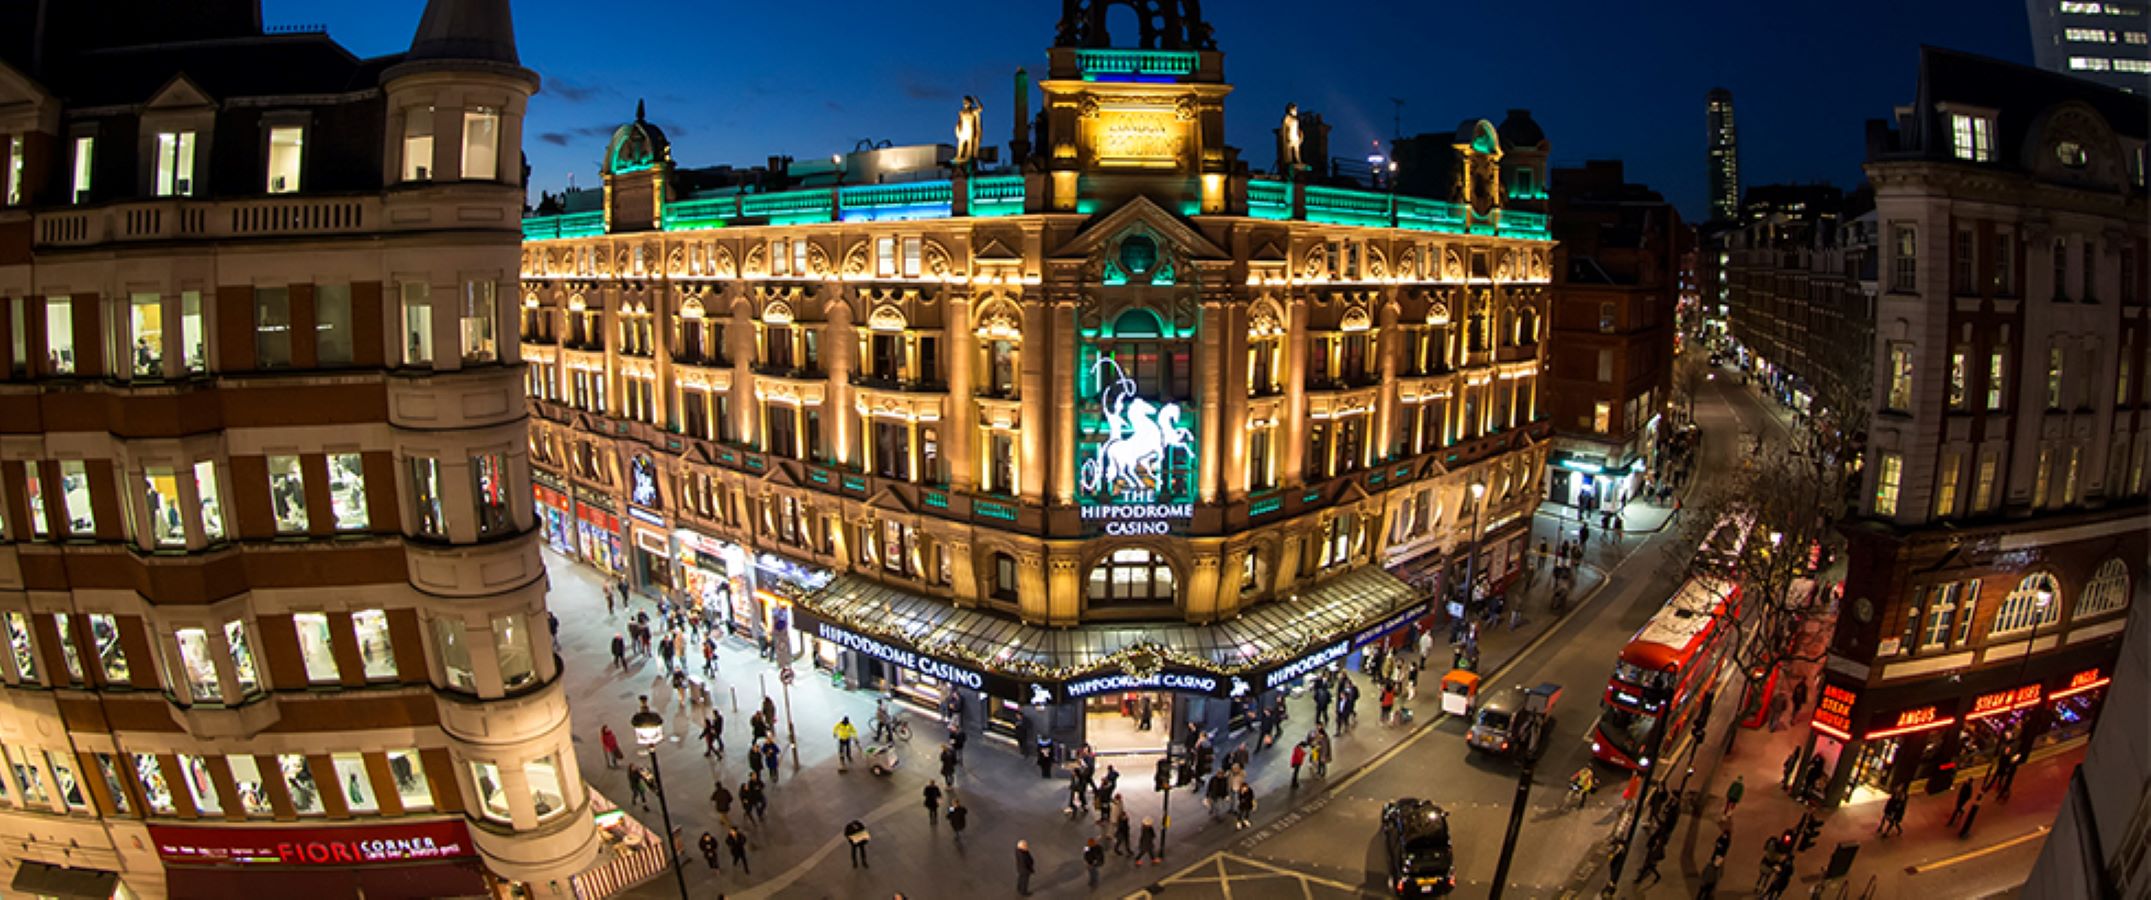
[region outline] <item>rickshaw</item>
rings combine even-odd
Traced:
[[[1441,683],[1442,699],[1442,711],[1447,715],[1468,716],[1475,706],[1481,678],[1476,672],[1460,668],[1452,670],[1444,676]]]

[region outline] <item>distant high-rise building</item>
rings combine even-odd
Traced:
[[[1731,221],[1737,218],[1740,197],[1737,134],[1732,95],[1728,89],[1716,88],[1708,93],[1709,187],[1713,219]]]
[[[2036,63],[2041,69],[2067,74],[2138,93],[2151,92],[2151,3],[2144,0],[2026,0]]]

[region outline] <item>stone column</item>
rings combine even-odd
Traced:
[[[1230,291],[1205,291],[1198,308],[1200,337],[1195,364],[1199,367],[1201,382],[1198,399],[1201,404],[1198,470],[1198,496],[1203,504],[1217,504],[1221,491],[1221,458],[1224,447],[1240,447],[1243,437],[1224,433],[1224,373],[1230,361],[1229,348],[1238,342],[1227,341],[1227,334],[1238,317],[1233,315]]]
[[[1287,332],[1284,338],[1288,359],[1284,386],[1286,391],[1286,421],[1274,432],[1282,441],[1273,441],[1272,452],[1281,454],[1285,470],[1277,481],[1282,487],[1304,483],[1305,459],[1309,435],[1305,384],[1310,343],[1308,339],[1308,312],[1305,298],[1295,294],[1286,302]]]
[[[1076,489],[1076,422],[1075,395],[1077,347],[1076,322],[1078,299],[1074,291],[1069,290],[1054,298],[1052,308],[1052,326],[1046,333],[1051,339],[1053,377],[1048,395],[1054,411],[1054,425],[1050,449],[1053,478],[1052,497],[1055,505],[1074,504]]]
[[[1401,354],[1402,336],[1398,327],[1398,305],[1392,297],[1384,301],[1378,312],[1377,326],[1379,330],[1376,348],[1379,363],[1380,381],[1374,412],[1375,419],[1372,437],[1373,459],[1388,459],[1395,445],[1398,409],[1396,381],[1398,376],[1398,358]]]
[[[1023,303],[1023,333],[1026,339],[1020,352],[1021,374],[1020,425],[1016,450],[1016,466],[1021,499],[1028,504],[1043,504],[1046,491],[1047,451],[1048,404],[1053,402],[1048,379],[1049,348],[1054,345],[1053,328],[1057,320],[1050,305],[1040,298],[1030,297]]]
[[[968,293],[957,291],[950,296],[944,321],[944,344],[948,354],[948,398],[943,408],[944,426],[942,437],[944,459],[949,472],[949,484],[956,493],[975,490],[979,465],[976,404],[973,400],[972,367],[976,344],[972,321],[972,303]]]
[[[849,379],[855,365],[854,358],[859,351],[857,335],[853,320],[853,305],[860,299],[848,289],[838,301],[825,305],[826,328],[822,337],[822,362],[827,375],[826,399],[824,405],[824,417],[830,424],[833,433],[827,437],[833,441],[831,457],[841,464],[851,464],[848,422],[852,422],[853,394]],[[870,440],[871,434],[861,434],[862,443]]]

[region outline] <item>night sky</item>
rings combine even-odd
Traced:
[[[1913,97],[1917,49],[1923,42],[2029,64],[2032,55],[2022,0],[1548,0],[1538,3],[1377,0],[1344,5],[1268,0],[1213,0],[1205,6],[1236,91],[1228,103],[1228,137],[1258,169],[1274,161],[1271,131],[1288,101],[1332,124],[1332,155],[1358,156],[1394,130],[1392,97],[1403,98],[1403,133],[1449,132],[1466,117],[1499,121],[1510,107],[1528,107],[1549,136],[1557,166],[1599,157],[1625,159],[1630,179],[1658,188],[1694,220],[1705,212],[1704,95],[1713,85],[1731,88],[1738,108],[1743,184],[1859,180],[1864,122]],[[675,0],[517,0],[514,7],[522,60],[545,79],[525,131],[534,191],[595,185],[606,138],[643,97],[682,166],[761,163],[774,154],[805,158],[849,150],[860,141],[950,142],[960,96],[974,93],[985,102],[988,143],[1008,141],[1012,71],[1022,65],[1041,76],[1060,5],[1050,0],[926,3],[850,0],[788,3]],[[263,0],[268,25],[319,24],[361,56],[406,48],[425,0]]]

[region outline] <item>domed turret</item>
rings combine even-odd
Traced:
[[[609,175],[640,171],[671,159],[669,141],[661,129],[647,121],[644,103],[639,100],[634,120],[615,129],[609,142],[604,171]]]

